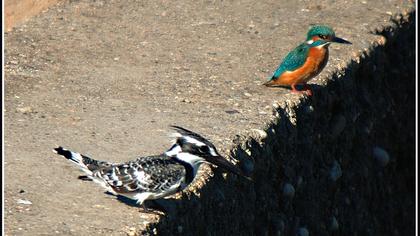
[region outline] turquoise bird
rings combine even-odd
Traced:
[[[307,82],[319,74],[327,64],[329,55],[328,46],[332,43],[352,44],[350,42],[335,36],[335,33],[331,27],[321,25],[314,26],[308,31],[306,41],[290,52],[283,60],[272,76],[264,85],[271,87],[276,86],[289,86],[292,88],[292,92],[305,93],[310,96],[312,95],[312,90],[308,87]],[[295,86],[298,85],[303,85],[306,90],[298,91]]]

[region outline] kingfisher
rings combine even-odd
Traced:
[[[187,129],[177,126],[171,126],[175,131],[173,135],[175,139],[172,146],[164,154],[139,157],[137,159],[123,163],[115,163],[96,160],[82,154],[68,150],[60,146],[54,149],[53,151],[76,164],[82,171],[86,173],[85,177],[99,184],[109,192],[115,195],[121,195],[134,200],[143,208],[145,212],[149,212],[143,203],[146,200],[150,200],[162,198],[169,196],[185,189],[194,179],[201,164],[205,163],[209,163],[222,168],[231,173],[250,179],[248,176],[244,175],[240,168],[228,161],[222,156],[218,152],[215,146],[209,141],[200,135]]]
[[[311,96],[312,92],[307,83],[310,80],[315,77],[321,72],[328,62],[329,52],[328,48],[331,43],[351,44],[352,43],[336,36],[332,28],[324,25],[315,25],[308,31],[306,41],[298,46],[290,52],[288,53],[272,76],[264,85],[271,87],[278,86],[289,86],[292,88],[292,92],[305,93],[309,96]],[[296,85],[304,85],[304,90],[300,91],[296,89]]]

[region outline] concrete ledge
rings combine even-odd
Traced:
[[[79,0],[56,5],[5,34],[5,183],[5,230],[7,235],[134,235],[138,234],[237,235],[304,235],[308,232],[312,235],[381,235],[385,234],[404,235],[412,233],[413,203],[414,98],[413,2],[396,0],[344,1],[280,1],[276,0],[252,1],[133,1],[119,0],[101,1]],[[168,125],[180,125],[198,132],[211,139],[223,155],[231,154],[246,171],[253,172],[254,182],[245,181],[205,166],[196,182],[186,191],[170,199],[159,201],[167,210],[165,217],[139,213],[137,208],[104,194],[98,186],[77,180],[77,168],[51,153],[51,149],[58,144],[98,159],[120,162],[130,160],[140,155],[158,154],[169,147]],[[332,26],[340,36],[354,42],[350,48],[331,44],[331,58],[326,68],[312,83],[316,94],[310,99],[291,93],[286,89],[267,89],[261,85],[286,53],[303,39],[309,26],[315,23],[324,23]]]

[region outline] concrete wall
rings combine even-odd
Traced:
[[[313,98],[294,103],[280,104],[275,110],[277,117],[261,136],[254,139],[238,138],[238,146],[233,155],[240,160],[244,168],[254,171],[254,182],[250,183],[245,180],[232,176],[225,180],[222,174],[216,172],[214,178],[200,190],[200,195],[184,196],[182,201],[169,200],[160,202],[164,207],[171,209],[161,222],[152,226],[142,234],[223,235],[307,235],[372,235],[413,235],[414,231],[415,119],[415,38],[414,13],[410,15],[396,17],[393,27],[377,30],[384,38],[360,56],[360,61],[354,61],[341,73],[332,78],[326,87],[317,87]]]

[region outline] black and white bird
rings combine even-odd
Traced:
[[[78,153],[67,150],[62,147],[58,147],[53,150],[56,153],[63,156],[78,165],[82,171],[86,173],[88,178],[101,185],[108,191],[116,195],[121,195],[133,199],[147,211],[143,203],[147,200],[163,198],[185,189],[194,179],[201,164],[206,163],[210,163],[233,173],[247,178],[238,167],[232,164],[219,154],[213,144],[198,134],[184,128],[177,126],[171,126],[175,131],[174,135],[175,139],[174,143],[170,149],[163,154],[159,155],[140,157],[134,160],[123,163],[114,163],[103,161],[99,161]]]

